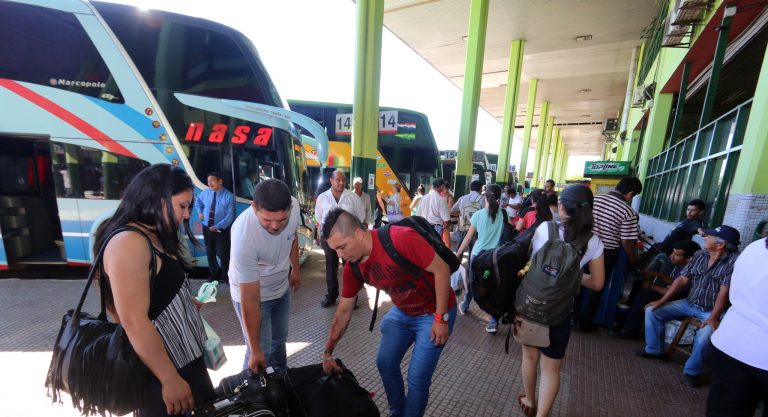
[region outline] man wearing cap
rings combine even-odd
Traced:
[[[703,249],[695,253],[693,257],[660,300],[649,303],[645,311],[645,349],[635,352],[639,357],[665,359],[663,347],[664,337],[664,326],[667,321],[688,317],[692,317],[702,322],[702,327],[696,332],[691,356],[686,362],[683,370],[685,384],[692,387],[698,387],[701,383],[701,373],[704,361],[708,356],[711,349],[710,337],[720,324],[720,320],[728,303],[728,296],[731,276],[738,253],[740,234],[735,228],[725,225],[712,229],[698,229],[704,241]],[[691,286],[688,298],[669,302],[690,280]]]
[[[353,190],[356,195],[360,197],[363,207],[365,215],[363,222],[364,225],[367,229],[372,217],[371,200],[369,196],[366,192],[363,192],[363,180],[359,177],[355,177],[353,180]]]

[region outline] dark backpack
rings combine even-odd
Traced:
[[[392,242],[390,234],[390,226],[396,226],[409,227],[417,232],[435,251],[440,257],[449,267],[451,273],[455,272],[460,267],[460,261],[450,249],[446,247],[441,238],[437,233],[434,228],[425,218],[418,216],[408,216],[396,222],[387,224],[378,229],[379,240],[388,256],[396,263],[414,271],[420,271],[421,269],[399,253]],[[380,290],[377,288],[371,322],[369,326],[369,331],[373,330],[374,325],[377,315],[378,302]],[[365,282],[358,264],[355,262],[349,262],[350,266],[354,274],[361,282]]]
[[[557,222],[549,221],[548,226],[549,239],[532,258],[530,268],[522,281],[515,298],[515,306],[517,314],[537,323],[550,326],[559,324],[568,317],[571,312],[573,299],[580,287],[582,272],[580,261],[586,249],[592,233],[579,237],[571,243],[567,243],[559,238]]]
[[[500,210],[502,213],[504,224],[500,241],[501,245],[505,244],[512,241],[518,234],[515,226],[509,223],[509,219],[508,214],[505,209]]]
[[[472,274],[471,284],[474,300],[483,311],[505,323],[510,322],[514,312],[514,301],[516,292],[521,280],[517,275],[518,271],[524,268],[529,259],[530,244],[537,225],[535,225],[508,242],[494,249],[481,250],[473,259],[471,264]]]

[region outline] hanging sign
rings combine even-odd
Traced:
[[[378,134],[396,134],[398,131],[398,111],[394,110],[390,110],[388,111],[380,111],[378,121]],[[349,136],[352,134],[353,114],[349,113],[345,114],[340,113],[336,115],[335,126],[335,132],[337,136]]]
[[[630,169],[630,161],[587,161],[585,164],[584,175],[588,177],[592,175],[624,176],[629,175]]]

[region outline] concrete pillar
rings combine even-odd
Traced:
[[[547,151],[543,146],[546,139],[546,128],[550,103],[546,101],[542,103],[542,105],[537,132],[536,161],[534,165],[533,178],[530,188],[539,187],[542,181],[540,177],[542,158],[543,153]]]
[[[732,183],[723,222],[739,230],[741,234],[742,248],[752,241],[753,234],[758,223],[768,218],[768,168],[768,120],[765,116],[768,111],[768,49],[764,57],[744,137],[743,145]]]
[[[472,155],[474,150],[479,101],[482,77],[486,33],[489,5],[489,0],[471,0],[469,27],[467,45],[460,131],[454,190],[454,197],[458,198],[467,192],[472,173]]]
[[[355,59],[355,88],[353,106],[353,122],[351,142],[352,156],[351,178],[358,177],[363,178],[364,187],[367,187],[369,175],[375,175],[378,138],[379,98],[380,88],[383,11],[384,0],[358,0],[356,4],[357,10],[357,33]],[[372,207],[374,207],[375,193],[371,190],[366,189],[372,200]]]
[[[525,40],[512,40],[510,48],[510,57],[506,90],[502,130],[502,135],[497,166],[497,182],[501,184],[508,182],[508,170],[513,139],[520,85],[520,80],[522,68],[523,55]]]
[[[533,118],[535,110],[535,104],[537,91],[538,79],[532,79],[529,84],[526,118],[525,121],[523,139],[523,145],[520,164],[518,170],[521,183],[524,185],[527,174],[527,165],[532,129]]]

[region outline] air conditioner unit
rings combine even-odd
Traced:
[[[645,87],[641,85],[642,86],[636,86],[636,87],[633,91],[632,103],[632,107],[642,107],[644,102],[644,91],[643,91]]]

